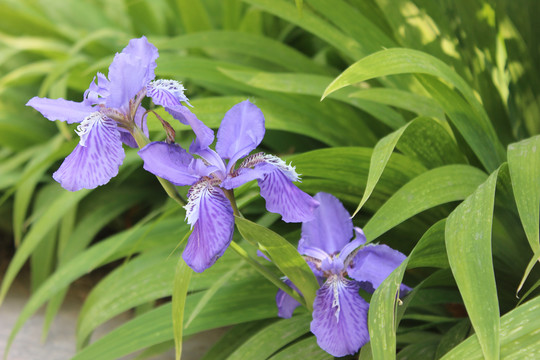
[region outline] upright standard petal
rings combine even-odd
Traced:
[[[126,110],[129,100],[134,98],[137,93],[144,88],[155,77],[154,70],[156,66],[155,60],[159,57],[158,52],[154,45],[150,44],[144,36],[141,38],[131,40],[128,45],[122,52],[116,55],[109,68],[109,72],[108,76],[110,81],[109,88],[109,95],[106,100],[106,105],[111,108],[121,109]]]
[[[26,105],[31,107],[40,112],[43,116],[52,121],[58,120],[65,121],[69,124],[81,122],[92,113],[96,111],[88,102],[75,102],[66,100],[61,98],[57,99],[53,99],[34,97],[28,101]]]
[[[217,259],[222,256],[232,239],[234,227],[234,220],[233,211],[229,201],[224,194],[222,190],[207,183],[201,183],[199,188],[190,190],[190,198],[187,206],[188,222],[194,224],[193,231],[189,238],[183,253],[183,258],[192,269],[197,272],[202,272],[214,264]]]
[[[341,251],[353,236],[353,224],[350,215],[339,200],[331,194],[323,193],[318,193],[313,198],[319,202],[319,207],[315,209],[313,219],[302,224],[302,237],[304,245],[316,247],[324,250],[329,254],[335,254]]]
[[[53,174],[53,178],[61,184],[61,186],[70,191],[76,191],[83,188],[92,189],[98,186],[106,184],[111,178],[117,175],[119,166],[121,165],[125,156],[116,123],[112,120],[105,117],[97,111],[85,119],[78,129],[81,139],[79,143],[72,153],[66,158],[58,170]]]
[[[310,328],[312,333],[316,336],[318,345],[330,354],[334,356],[339,357],[355,353],[365,344],[369,341],[369,336],[367,324],[367,317],[369,305],[358,293],[359,287],[357,283],[336,275],[329,278],[317,292],[313,306],[313,318]]]
[[[225,159],[230,159],[231,167],[240,158],[244,157],[257,147],[263,139],[265,132],[265,122],[263,112],[248,100],[242,102],[233,106],[225,115],[221,123],[217,136],[216,150],[221,157]]]
[[[283,221],[288,222],[300,222],[312,220],[314,217],[313,211],[318,207],[319,203],[306,193],[302,191],[294,185],[289,177],[280,169],[276,167],[273,171],[265,175],[263,179],[258,181],[261,196],[265,199],[267,211],[278,213],[282,216]]]
[[[362,282],[366,282],[370,284],[374,290],[405,260],[406,256],[400,252],[391,248],[386,245],[375,245],[369,244],[360,249],[350,264],[348,270],[348,275],[355,280]],[[362,286],[367,290],[369,287]]]
[[[214,132],[201,121],[186,107],[178,104],[177,106],[165,107],[166,111],[183,124],[191,127],[195,134],[196,138],[190,147],[190,153],[197,154],[202,151],[207,149],[209,145],[211,145],[214,140]]]
[[[143,168],[155,175],[165,179],[178,186],[191,185],[199,180],[200,176],[192,165],[195,159],[177,144],[170,144],[163,142],[153,142],[141,149],[138,153],[144,162]]]

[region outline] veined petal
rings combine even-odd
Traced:
[[[278,308],[278,316],[282,318],[291,318],[295,309],[300,305],[300,303],[284,291],[279,289],[276,295],[276,304]],[[284,283],[286,284],[301,294],[296,286],[289,279],[285,278]]]
[[[263,180],[265,175],[275,170],[275,166],[266,163],[262,163],[261,165],[253,169],[240,167],[235,171],[235,175],[227,177],[222,183],[221,187],[227,189],[231,189],[236,188],[248,182],[256,179],[259,180]]]
[[[43,116],[52,121],[58,120],[67,122],[68,124],[80,122],[92,113],[96,111],[88,102],[75,102],[66,100],[61,98],[57,99],[53,99],[34,97],[28,101],[26,105],[31,107],[40,112]]]
[[[92,189],[100,185],[106,184],[111,178],[117,175],[119,166],[121,165],[125,156],[120,137],[116,124],[113,120],[107,118],[98,112],[96,112],[84,120],[82,124],[79,126],[81,139],[79,143],[72,153],[66,158],[58,170],[53,174],[53,178],[61,184],[61,186],[70,191],[76,191],[83,188]]]
[[[144,161],[143,168],[155,175],[165,179],[178,186],[191,185],[200,180],[200,175],[195,172],[196,170],[193,166],[194,158],[177,144],[170,144],[163,142],[152,142],[137,152]]]
[[[405,260],[406,256],[400,252],[391,248],[386,245],[379,245],[369,244],[360,249],[348,267],[348,275],[355,280],[362,282],[368,282],[375,289]]]
[[[353,234],[353,226],[352,221],[348,212],[337,198],[330,194],[322,193],[315,194],[314,199],[318,201],[320,205],[315,209],[313,219],[302,224],[302,236],[305,245],[313,246],[322,249],[330,254],[335,254],[341,251],[344,246],[349,242]]]
[[[185,102],[190,105],[188,99],[184,94],[185,87],[179,82],[175,80],[160,79],[150,82],[147,86],[147,96],[151,97],[153,102],[157,105],[165,107],[174,107],[182,104],[180,102]]]
[[[225,115],[221,123],[217,136],[216,150],[223,159],[230,159],[231,166],[240,158],[245,156],[258,146],[262,140],[265,134],[264,117],[262,111],[248,100],[247,100],[233,106]]]
[[[226,197],[221,189],[214,187],[207,182],[202,182],[198,188],[194,189],[195,186],[190,189],[190,195],[188,205],[186,205],[188,221],[189,224],[194,224],[193,231],[183,252],[183,258],[192,269],[197,272],[202,272],[214,264],[217,259],[222,256],[232,239],[234,227],[234,220],[233,211],[229,201]]]
[[[186,107],[181,105],[165,107],[166,111],[183,124],[191,127],[195,134],[196,138],[190,147],[190,153],[197,154],[203,150],[207,149],[210,144],[214,141],[214,132],[201,121]]]
[[[282,216],[283,221],[288,222],[299,222],[308,221],[314,218],[313,212],[317,207],[320,204],[309,195],[298,188],[294,185],[289,177],[280,169],[276,167],[272,172],[266,174],[262,180],[258,180],[261,195],[266,201],[266,207],[268,211],[278,213]]]
[[[158,51],[144,36],[138,39],[132,39],[122,53],[117,54],[110,66],[108,76],[110,81],[109,88],[109,95],[106,100],[106,105],[111,108],[121,109],[126,110],[129,100],[134,98],[137,93],[144,88],[155,77],[154,70],[157,66],[155,61],[158,57]]]
[[[369,341],[369,336],[367,324],[367,317],[369,305],[358,293],[359,287],[357,283],[336,275],[329,278],[317,292],[313,306],[313,318],[310,328],[312,333],[316,336],[318,345],[325,351],[334,356],[339,357],[355,353],[365,344]]]

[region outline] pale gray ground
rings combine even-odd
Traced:
[[[75,353],[75,331],[78,312],[82,304],[91,284],[83,282],[82,284],[75,284],[74,288],[69,292],[60,312],[51,327],[46,343],[41,343],[41,335],[44,316],[44,309],[42,309],[27,322],[16,337],[9,353],[8,360],[63,360],[70,359]],[[18,316],[30,294],[27,274],[23,273],[14,283],[0,309],[0,358],[2,357],[10,332]],[[224,329],[212,330],[190,338],[184,343],[183,360],[195,360],[200,358],[210,346],[214,342],[224,333]],[[124,313],[113,319],[96,330],[93,339],[96,339],[131,318],[131,313]],[[158,357],[151,358],[157,360],[163,360],[174,359],[174,352],[170,351]],[[127,360],[133,356],[122,358]]]

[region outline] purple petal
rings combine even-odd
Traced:
[[[265,134],[264,117],[262,110],[247,100],[233,106],[225,115],[221,123],[217,136],[216,150],[223,159],[230,159],[231,166],[240,158],[245,156],[258,146],[262,140]]]
[[[234,228],[234,220],[233,211],[229,201],[226,197],[221,189],[212,186],[207,183],[199,183],[202,185],[197,189],[191,189],[189,202],[186,207],[188,215],[188,222],[192,224],[195,219],[193,231],[189,238],[183,253],[183,258],[192,269],[197,272],[201,272],[213,265],[218,258],[221,257],[231,242]]]
[[[291,318],[295,309],[300,305],[300,303],[284,291],[279,289],[276,295],[276,304],[278,308],[278,316],[282,318]],[[301,294],[297,287],[289,279],[285,279],[284,282],[296,291]]]
[[[367,316],[369,305],[358,293],[359,287],[357,283],[335,275],[329,278],[317,292],[313,306],[313,319],[311,323],[311,332],[316,336],[318,345],[324,350],[334,356],[339,357],[355,353],[365,344],[369,341],[369,336],[367,324]]]
[[[335,254],[341,251],[344,246],[349,242],[353,234],[353,224],[350,215],[339,200],[332,195],[325,193],[318,193],[313,197],[321,204],[315,210],[313,219],[302,224],[302,237],[304,240],[304,244],[320,248],[330,254]]]
[[[237,169],[234,176],[229,176],[223,181],[221,186],[226,189],[231,189],[236,188],[248,182],[256,179],[260,180],[264,179],[265,175],[276,170],[275,166],[270,164],[262,163],[262,164],[253,169],[249,168],[241,168]]]
[[[109,95],[106,100],[107,107],[126,110],[130,99],[133,99],[137,93],[143,89],[155,77],[154,70],[156,66],[155,60],[159,57],[157,48],[148,42],[145,36],[138,39],[132,39],[122,53],[116,55],[109,68],[109,72],[108,76],[110,81],[109,88]]]
[[[348,268],[348,275],[352,278],[358,281],[370,283],[374,290],[405,260],[406,256],[400,252],[391,248],[386,245],[375,245],[369,244],[358,251]]]
[[[308,221],[314,218],[313,211],[320,204],[306,193],[297,188],[286,174],[277,167],[275,170],[265,175],[263,179],[258,181],[261,196],[266,200],[266,207],[268,211],[278,213],[282,216],[283,221],[288,222],[299,222]]]
[[[84,95],[84,99],[89,103],[94,105],[97,104],[104,104],[106,99],[109,95],[109,81],[103,73],[97,72],[97,83],[95,77],[90,84],[89,88],[85,91]]]
[[[200,179],[200,175],[195,172],[194,163],[194,158],[178,145],[161,142],[152,142],[137,152],[144,161],[143,168],[155,175],[165,179],[178,186],[191,185]]]
[[[151,97],[153,102],[157,105],[168,107],[174,107],[180,105],[182,101],[186,103],[191,106],[188,101],[188,98],[184,94],[185,87],[178,81],[172,80],[159,79],[151,82],[147,86],[147,96]]]
[[[190,153],[197,154],[201,151],[207,149],[210,144],[214,141],[214,132],[201,121],[186,107],[178,104],[177,106],[165,107],[166,111],[183,124],[191,127],[195,134],[196,138],[190,147]]]
[[[34,97],[28,101],[26,105],[31,107],[40,112],[43,116],[52,121],[58,120],[65,121],[69,124],[74,123],[79,123],[92,113],[96,111],[88,102],[75,102],[66,100],[61,98],[57,99],[53,99]]]
[[[117,175],[119,166],[121,165],[125,156],[116,123],[112,120],[105,117],[97,112],[85,119],[78,129],[81,139],[79,143],[72,153],[66,158],[58,170],[53,174],[53,178],[61,184],[61,186],[70,191],[76,191],[84,188],[89,189],[105,184],[113,177]]]

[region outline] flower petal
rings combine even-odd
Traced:
[[[28,101],[26,105],[31,107],[40,112],[43,116],[52,121],[58,120],[65,121],[69,124],[81,122],[92,113],[96,111],[88,102],[75,102],[66,100],[61,98],[57,99],[53,99],[34,97]]]
[[[379,245],[369,244],[360,249],[350,264],[348,270],[348,275],[355,280],[362,282],[368,282],[375,289],[405,260],[406,256],[400,252],[391,248],[386,245]]]
[[[283,221],[288,222],[300,222],[312,220],[314,216],[313,212],[319,204],[317,201],[294,185],[289,177],[278,168],[273,171],[265,175],[263,179],[258,181],[261,196],[266,200],[266,207],[268,211],[278,213],[282,216]]]
[[[191,127],[195,134],[196,138],[190,147],[190,153],[197,154],[203,150],[207,149],[210,144],[214,141],[214,132],[201,121],[186,107],[181,105],[165,107],[166,111],[183,124]]]
[[[325,351],[334,356],[339,357],[355,353],[365,344],[369,341],[369,336],[367,324],[367,317],[369,305],[358,293],[359,287],[357,283],[336,275],[329,278],[317,292],[313,306],[313,318],[310,328],[312,333],[316,336],[318,345]]]
[[[177,144],[170,144],[163,142],[152,142],[137,152],[144,161],[143,168],[155,175],[165,179],[178,186],[191,185],[200,180],[200,175],[196,173],[196,169],[194,166],[194,158]]]
[[[320,203],[319,207],[315,209],[313,219],[302,224],[302,236],[305,245],[317,247],[325,251],[330,254],[335,254],[341,251],[344,246],[349,242],[353,234],[353,226],[352,221],[348,212],[337,198],[330,194],[322,193],[315,194],[314,199]]]
[[[153,102],[157,105],[165,107],[172,107],[180,105],[182,101],[186,103],[191,106],[188,101],[188,98],[184,94],[185,87],[179,82],[175,80],[160,79],[150,82],[147,86],[147,96],[151,97]]]
[[[233,106],[225,115],[221,123],[217,136],[216,150],[223,159],[231,159],[231,166],[240,158],[245,156],[258,146],[262,140],[265,133],[264,116],[261,110],[248,100],[242,102]]]
[[[282,318],[291,318],[295,309],[300,305],[300,303],[284,291],[279,289],[276,295],[276,304],[278,308],[278,316]],[[301,294],[296,286],[289,279],[285,278],[284,282],[292,288]]]
[[[84,125],[80,130],[81,139],[79,143],[72,153],[66,158],[58,170],[53,174],[53,178],[61,184],[61,186],[70,191],[76,191],[84,188],[88,189],[92,189],[98,186],[106,184],[111,178],[117,175],[119,167],[123,161],[125,155],[117,128],[116,123],[112,120],[105,117],[98,112],[96,112],[84,120],[80,127]]]
[[[234,227],[234,220],[233,211],[229,201],[220,188],[211,186],[208,182],[202,182],[198,189],[190,189],[190,198],[187,207],[188,224],[194,224],[193,231],[189,238],[183,253],[183,258],[192,269],[197,272],[201,272],[213,265],[218,258],[222,256],[232,239]]]
[[[132,39],[124,50],[120,53],[116,55],[109,68],[109,95],[106,100],[106,105],[111,108],[126,110],[130,99],[133,99],[137,93],[143,89],[155,77],[154,70],[157,66],[155,61],[158,57],[158,51],[156,47],[148,42],[145,36],[138,39]]]

